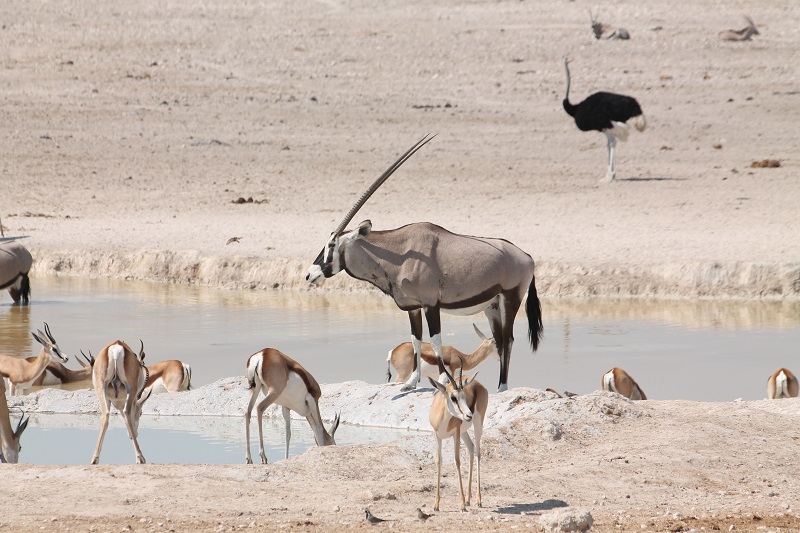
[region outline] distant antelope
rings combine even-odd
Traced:
[[[589,12],[592,30],[596,39],[610,40],[615,39],[626,40],[630,38],[629,32],[623,28],[618,28],[609,24],[602,23],[596,20],[599,15],[599,8],[597,14],[593,14],[590,8]]]
[[[0,463],[17,463],[20,449],[20,439],[21,435],[27,427],[29,419],[23,415],[18,422],[16,429],[12,429],[9,412],[8,404],[6,398],[6,392],[4,380],[0,378]]]
[[[32,337],[42,345],[39,355],[30,362],[25,358],[12,357],[7,355],[0,355],[0,372],[3,378],[7,378],[11,384],[9,393],[13,396],[18,392],[22,393],[34,383],[40,376],[54,357],[64,363],[68,362],[68,357],[63,355],[50,331],[49,325],[45,323],[45,333],[38,329],[38,334],[31,332]]]
[[[167,360],[148,366],[149,376],[149,380],[147,388],[151,393],[161,393],[165,392],[172,393],[191,390],[191,367],[187,364],[183,363],[178,360]]]
[[[466,354],[450,346],[442,346],[442,355],[445,367],[449,368],[451,375],[456,376],[460,366],[465,371],[471,370],[490,357],[500,359],[495,340],[484,335],[477,326],[473,324],[474,330],[482,340],[478,348],[470,354]],[[416,361],[413,344],[405,341],[390,351],[387,357],[387,381],[391,379],[391,368],[394,368],[397,374],[395,382],[404,382],[409,378],[415,369]],[[422,367],[421,373],[423,377],[439,378],[438,365],[435,353],[430,343],[422,343],[421,347]]]
[[[767,391],[769,399],[778,399],[783,398],[798,397],[798,380],[794,374],[785,368],[780,368],[769,377],[767,383]]]
[[[748,15],[744,16],[748,24],[748,26],[740,30],[728,29],[730,30],[724,30],[719,33],[719,39],[727,41],[749,41],[753,35],[761,35],[751,17]]]
[[[133,443],[137,465],[146,463],[137,441],[139,420],[144,402],[149,398],[149,394],[144,395],[144,389],[147,384],[147,370],[144,364],[145,353],[142,345],[138,355],[124,342],[118,340],[110,343],[99,352],[93,368],[93,382],[96,393],[100,401],[101,413],[101,425],[99,437],[90,464],[98,464],[104,438],[109,422],[109,412],[111,404],[122,414],[128,434]]]
[[[30,295],[30,283],[28,275],[32,265],[32,257],[30,253],[23,245],[16,241],[8,241],[0,243],[0,289],[7,289],[15,303],[28,304]]]
[[[90,351],[88,356],[81,351],[81,355],[84,359],[85,363],[78,361],[82,366],[82,370],[73,370],[68,368],[60,362],[53,360],[48,364],[44,372],[33,382],[32,386],[49,386],[76,383],[91,380],[92,376],[92,371],[95,360]],[[26,358],[27,361],[32,362],[37,358]]]
[[[474,377],[467,379],[460,378],[458,385],[449,372],[445,371],[449,383],[444,385],[429,377],[430,384],[437,389],[432,402],[429,420],[434,430],[437,446],[437,478],[434,510],[439,512],[440,496],[442,452],[442,440],[453,436],[455,461],[459,484],[460,510],[465,511],[471,500],[472,491],[473,463],[477,454],[477,483],[476,506],[481,507],[480,461],[481,457],[480,446],[484,419],[488,403],[488,392]],[[460,439],[463,440],[469,454],[469,475],[466,500],[465,498],[460,467]],[[474,429],[474,441],[469,437],[468,430],[471,425]]]
[[[259,437],[259,453],[262,464],[267,464],[267,457],[264,450],[262,420],[265,410],[272,404],[280,404],[285,424],[285,457],[288,458],[291,433],[291,410],[306,418],[313,432],[317,446],[335,445],[334,435],[341,419],[337,413],[329,433],[324,426],[319,409],[319,400],[321,396],[320,386],[311,374],[300,364],[276,349],[266,348],[248,357],[246,375],[251,396],[245,415],[246,443],[246,464],[252,464],[250,448],[250,423],[252,411],[260,392],[264,391],[265,399],[258,404],[256,411]]]
[[[606,391],[615,392],[623,396],[632,400],[647,400],[646,395],[629,374],[620,368],[615,367],[603,375],[601,382],[601,388]]]
[[[313,285],[344,270],[352,277],[369,282],[391,297],[401,310],[408,312],[417,364],[416,368],[401,390],[415,389],[421,377],[421,350],[424,312],[433,349],[437,356],[440,380],[444,379],[445,365],[442,357],[441,312],[468,315],[483,311],[487,318],[500,355],[499,391],[506,391],[513,338],[513,325],[518,310],[527,293],[526,307],[529,343],[534,352],[538,347],[543,328],[540,303],[535,286],[534,262],[530,255],[506,240],[455,234],[435,224],[423,222],[383,231],[373,231],[370,220],[362,221],[355,230],[345,231],[347,226],[366,201],[395,170],[432,138],[426,136],[393,163],[362,195],[333,232],[307,273],[306,280]]]

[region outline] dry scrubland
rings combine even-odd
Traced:
[[[399,171],[358,215],[382,229],[425,219],[458,232],[508,238],[536,258],[539,293],[551,297],[596,295],[797,299],[800,294],[800,196],[798,192],[800,7],[795,1],[687,2],[621,0],[601,5],[601,19],[627,27],[633,38],[625,43],[593,40],[586,10],[598,6],[584,1],[374,2],[111,1],[98,3],[7,0],[0,5],[2,80],[3,191],[0,212],[7,234],[23,235],[37,260],[34,272],[211,284],[233,288],[303,288],[302,272],[359,193],[400,153],[429,131],[439,135]],[[415,507],[432,504],[431,435],[409,443],[318,449],[272,466],[3,467],[1,531],[218,531],[239,528],[327,531],[371,528],[361,518],[364,505],[395,521],[379,527],[401,530],[498,530],[538,528],[538,516],[562,502],[591,510],[598,531],[800,528],[797,512],[798,401],[729,403],[631,402],[600,394],[560,403],[522,388],[491,399],[515,416],[493,420],[485,438],[484,509],[456,514],[453,475],[445,479],[443,511],[423,525],[412,517]],[[618,181],[604,186],[605,140],[599,133],[580,133],[560,107],[564,89],[561,56],[573,56],[573,102],[601,88],[636,96],[648,117],[648,130],[618,145]],[[743,24],[742,13],[750,13],[762,32],[750,43],[719,43],[716,32]],[[327,289],[360,291],[363,287],[340,275]],[[781,162],[777,169],[751,166],[764,158]]]

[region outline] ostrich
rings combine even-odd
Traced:
[[[598,92],[591,95],[581,102],[574,105],[569,101],[570,75],[568,64],[572,59],[564,57],[564,66],[566,77],[566,94],[562,105],[568,114],[573,117],[578,128],[583,131],[590,131],[595,130],[604,133],[608,142],[608,168],[606,176],[601,182],[609,182],[613,180],[616,172],[615,161],[615,147],[618,140],[626,141],[629,134],[629,126],[625,123],[630,119],[637,130],[644,131],[646,124],[645,118],[637,101],[629,96],[606,92]]]

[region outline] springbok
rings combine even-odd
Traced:
[[[149,375],[149,384],[147,388],[152,393],[174,393],[183,391],[187,391],[191,389],[191,367],[187,364],[183,363],[178,360],[169,360],[156,363],[148,367]]]
[[[248,357],[246,375],[251,396],[245,415],[246,445],[246,464],[253,464],[250,449],[250,424],[252,411],[260,392],[264,392],[265,398],[256,407],[259,438],[259,453],[262,464],[267,464],[267,457],[264,450],[262,420],[265,410],[272,404],[280,404],[285,424],[285,458],[288,458],[291,433],[291,410],[306,418],[313,432],[317,446],[335,445],[334,435],[339,425],[340,417],[337,413],[329,432],[325,429],[319,410],[320,386],[312,375],[300,364],[276,349],[266,348]]]
[[[602,390],[606,391],[615,392],[623,396],[632,400],[648,400],[643,391],[628,373],[618,367],[614,367],[602,376],[601,383]]]
[[[99,352],[94,364],[92,377],[94,388],[100,401],[102,418],[99,437],[90,464],[98,464],[104,438],[109,422],[109,412],[111,404],[122,414],[129,436],[133,442],[137,465],[146,463],[140,449],[137,438],[139,421],[143,404],[150,396],[142,394],[148,381],[147,368],[144,364],[145,353],[142,345],[138,356],[126,343],[118,340],[110,343]]]
[[[450,346],[442,346],[442,355],[446,368],[449,368],[451,375],[456,376],[460,365],[463,372],[471,370],[491,356],[499,360],[496,343],[493,338],[487,338],[474,323],[473,325],[475,331],[482,341],[476,350],[470,354],[466,354]],[[389,352],[387,358],[387,381],[391,380],[391,367],[397,372],[396,382],[404,382],[410,377],[415,368],[416,360],[412,342],[404,342],[399,345]],[[426,378],[439,376],[436,356],[430,343],[422,343],[421,347],[422,367],[421,375]]]
[[[778,399],[783,398],[798,397],[798,380],[792,372],[785,368],[780,368],[769,377],[767,383],[767,393],[769,399]]]
[[[31,333],[34,339],[42,345],[39,355],[31,362],[25,358],[14,357],[6,355],[0,355],[0,372],[3,378],[7,378],[11,384],[10,393],[13,397],[17,392],[22,393],[34,383],[40,376],[54,357],[64,363],[68,362],[68,357],[63,355],[50,331],[49,325],[45,323],[45,334],[40,330],[36,333]]]
[[[760,35],[760,33],[751,17],[748,15],[744,15],[747,22],[748,26],[740,30],[736,30],[730,29],[721,31],[719,34],[719,39],[727,41],[749,41],[753,35]]]
[[[33,382],[32,386],[47,386],[68,384],[91,380],[92,376],[92,371],[95,360],[90,351],[88,356],[81,351],[81,355],[84,359],[85,363],[78,361],[82,366],[82,370],[73,370],[68,368],[58,361],[53,360],[47,366],[44,372]],[[27,361],[31,362],[35,361],[35,358],[26,358]]]
[[[444,385],[431,378],[428,379],[437,390],[433,399],[429,419],[434,431],[437,445],[437,480],[434,510],[439,511],[440,497],[442,446],[443,439],[453,436],[456,469],[458,475],[461,510],[465,511],[471,500],[473,468],[474,459],[477,454],[477,483],[476,506],[481,508],[480,457],[480,444],[484,419],[488,402],[488,391],[474,378],[463,380],[463,373],[458,385],[449,372],[445,371],[449,384]],[[467,495],[465,500],[460,464],[460,438],[468,449],[470,463]],[[474,429],[474,441],[469,437],[468,430],[471,425]]]
[[[314,285],[344,270],[352,277],[369,282],[391,297],[400,309],[408,312],[417,364],[414,372],[401,390],[413,390],[419,382],[421,374],[421,349],[424,312],[433,349],[437,356],[440,381],[444,380],[445,369],[442,353],[440,312],[469,315],[483,311],[488,319],[500,356],[499,392],[506,390],[513,337],[514,320],[527,290],[526,308],[531,349],[536,352],[542,332],[541,308],[535,285],[534,262],[530,256],[507,240],[455,234],[433,223],[421,222],[386,231],[373,231],[370,220],[363,221],[353,232],[344,230],[365,202],[396,169],[433,137],[426,136],[405,153],[366,190],[337,227],[308,271],[306,280]]]
[[[28,275],[32,265],[32,257],[30,253],[23,245],[16,241],[8,241],[0,243],[0,289],[7,289],[15,303],[28,304],[30,295],[30,283]]]
[[[589,10],[591,25],[595,38],[607,40],[617,39],[626,40],[630,38],[630,34],[626,29],[617,27],[597,21],[597,17],[599,16],[599,7],[597,14],[593,14],[591,10]]]
[[[27,427],[29,419],[23,415],[20,419],[16,429],[12,429],[9,412],[8,404],[6,398],[6,392],[4,380],[0,379],[0,463],[17,463],[20,449],[20,439],[21,435]]]

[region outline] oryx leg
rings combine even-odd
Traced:
[[[504,334],[504,328],[501,309],[501,303],[498,298],[488,307],[483,311],[488,320],[492,334],[496,342],[498,353],[500,357],[500,376],[498,388],[498,393],[507,390],[507,368],[508,360],[506,356],[506,344]]]
[[[507,391],[508,376],[511,354],[514,341],[514,322],[522,300],[521,296],[514,293],[503,293],[500,298],[500,305],[502,329],[502,337],[501,365],[500,382],[497,392]]]
[[[146,462],[138,444],[138,431],[134,425],[133,414],[135,412],[136,394],[131,388],[130,384],[126,384],[126,403],[122,414],[125,421],[129,436],[133,442],[136,459],[137,464],[145,464]]]
[[[291,409],[282,406],[282,412],[285,424],[285,459],[288,459],[289,455],[289,449],[291,434]]]
[[[414,349],[415,361],[415,368],[411,375],[401,389],[401,391],[409,391],[415,389],[421,378],[421,347],[423,330],[422,313],[422,309],[417,309],[408,312],[412,334],[412,344]]]
[[[445,385],[448,381],[445,369],[442,353],[441,326],[440,310],[438,306],[425,309],[425,315],[428,327],[432,348],[437,358],[439,375],[439,382]]]

